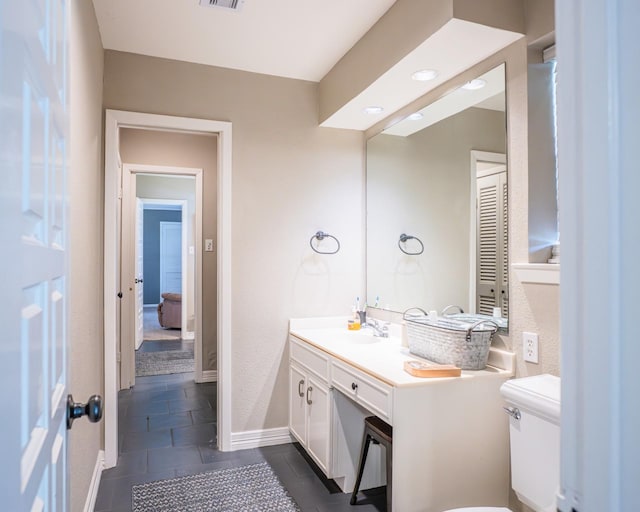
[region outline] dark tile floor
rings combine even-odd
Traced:
[[[297,444],[290,444],[230,452],[220,452],[216,447],[216,383],[195,384],[191,373],[136,378],[136,388],[119,392],[119,454],[117,466],[103,472],[94,512],[122,512],[131,510],[131,490],[133,485],[173,477],[267,461],[303,512],[380,512],[385,510],[384,488],[360,493],[357,506],[349,506],[350,496],[339,491],[335,483],[321,476],[320,471]]]

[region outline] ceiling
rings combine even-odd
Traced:
[[[522,37],[520,34],[458,19],[452,19],[391,68],[368,87],[323,122],[320,126],[365,130],[445,82]],[[411,79],[412,73],[424,69],[438,70],[437,78],[421,83]],[[381,113],[372,115],[363,113],[366,106],[378,106],[384,109]]]
[[[317,82],[321,80],[350,48],[362,37],[393,4],[396,0],[245,0],[239,11],[201,6],[198,0],[93,0],[104,49],[114,50]]]

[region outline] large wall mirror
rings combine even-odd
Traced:
[[[508,317],[507,197],[505,69],[503,64],[489,71],[373,137],[367,143],[367,304],[401,312],[411,307],[441,311],[446,305],[458,305],[468,312]]]

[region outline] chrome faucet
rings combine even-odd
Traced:
[[[366,323],[361,327],[368,327],[372,328],[374,332],[375,337],[389,338],[389,322],[380,322],[375,319],[368,319]]]

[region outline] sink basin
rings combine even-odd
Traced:
[[[331,344],[350,345],[355,345],[372,344],[381,342],[384,338],[375,337],[372,330],[368,329],[364,329],[356,331],[351,331],[346,328],[332,328],[308,329],[300,330],[299,333],[304,337],[311,340],[320,340],[325,343]]]
[[[342,336],[339,336],[340,341],[350,344],[363,344],[376,343],[382,341],[383,338],[379,337],[375,337],[370,329],[363,329],[365,330],[351,331],[341,331]]]

